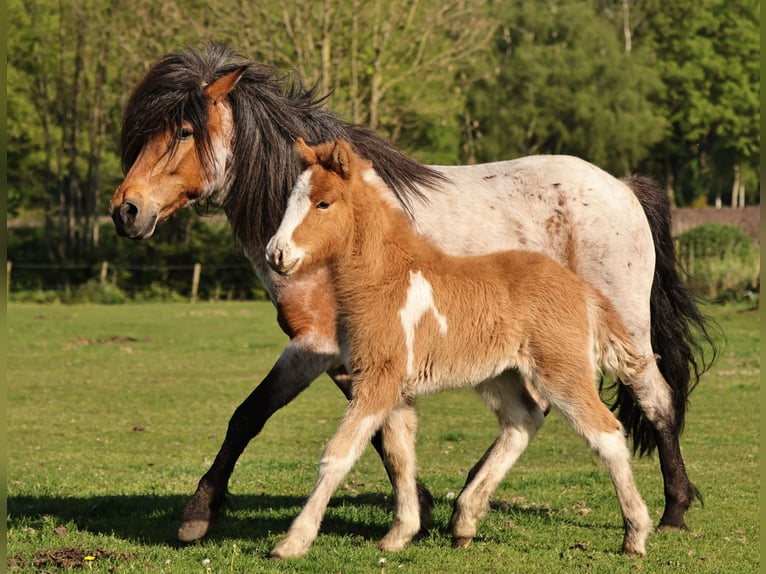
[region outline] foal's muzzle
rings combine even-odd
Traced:
[[[279,245],[272,239],[267,245],[265,251],[265,256],[268,264],[273,270],[281,275],[290,275],[296,269],[300,259],[291,257],[289,247],[284,247]]]

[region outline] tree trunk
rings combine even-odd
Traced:
[[[632,35],[630,27],[630,0],[623,0],[622,6],[623,8],[623,31],[625,43],[625,52],[630,54],[632,47]]]

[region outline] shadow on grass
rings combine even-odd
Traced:
[[[155,545],[184,546],[175,539],[182,510],[189,497],[180,495],[116,495],[81,498],[76,497],[22,496],[9,497],[7,501],[8,523],[9,528],[29,526],[36,528],[52,519],[56,525],[75,524],[78,530],[98,535],[113,535],[132,542]],[[217,519],[207,537],[211,542],[234,538],[258,538],[286,531],[308,497],[236,495],[229,498],[224,511]],[[370,524],[369,520],[351,518],[333,513],[322,524],[322,532],[343,536],[353,532],[376,538],[382,537],[390,524]],[[381,495],[365,494],[354,496],[336,496],[331,501],[329,507],[378,507],[389,513],[392,509],[391,500]]]
[[[29,526],[39,528],[43,523],[52,521],[57,525],[74,524],[78,530],[96,535],[112,535],[139,544],[181,547],[186,545],[177,541],[176,536],[182,510],[189,497],[181,495],[114,495],[82,498],[75,497],[23,496],[9,497],[7,501],[8,517],[7,525],[11,528]],[[225,510],[214,523],[205,540],[215,543],[240,538],[257,539],[285,532],[306,501],[306,496],[237,495],[228,497]],[[335,495],[329,505],[329,509],[346,507],[360,509],[373,507],[389,514],[384,520],[371,519],[370,512],[329,512],[322,523],[321,533],[342,536],[356,534],[372,540],[378,540],[389,530],[393,503],[391,498],[381,494]],[[570,523],[569,517],[547,507],[521,506],[516,504],[492,503],[492,511],[524,516],[537,521]],[[441,533],[450,537],[448,524],[437,522],[431,526],[432,533]],[[442,500],[437,505],[448,504]]]

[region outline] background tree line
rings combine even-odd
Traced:
[[[8,0],[8,216],[31,215],[44,220],[45,257],[52,262],[90,261],[97,256],[102,239],[98,222],[121,175],[118,142],[122,109],[131,89],[157,59],[167,52],[213,40],[227,43],[248,57],[297,71],[309,85],[317,82],[323,92],[333,92],[327,105],[350,120],[376,129],[423,162],[452,164],[498,160],[536,153],[566,153],[580,156],[619,176],[638,171],[660,179],[677,205],[758,202],[759,177],[760,3],[756,0],[454,0],[439,2],[412,0],[260,0],[59,0]],[[175,218],[168,233],[177,241],[186,241],[190,215]]]

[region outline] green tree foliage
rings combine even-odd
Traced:
[[[12,0],[9,4],[9,90],[8,115],[9,137],[9,168],[8,183],[14,208],[35,207],[42,209],[47,232],[49,257],[54,260],[79,259],[91,251],[98,238],[93,233],[101,206],[101,191],[106,182],[115,182],[119,172],[113,135],[119,125],[114,96],[107,92],[107,74],[117,66],[111,59],[111,4],[106,1],[59,3],[55,9],[47,2]]]
[[[322,93],[333,93],[329,101],[333,109],[351,121],[377,130],[424,161],[454,163],[458,146],[458,122],[464,102],[465,85],[474,79],[474,73],[485,54],[494,25],[484,0],[455,0],[433,3],[405,0],[299,0],[292,2],[265,0],[261,2],[241,2],[237,4],[209,2],[225,38],[251,57],[297,70],[309,84],[317,82]],[[245,22],[246,33],[240,33],[240,22]]]
[[[653,66],[651,51],[642,49],[627,51],[611,23],[592,4],[578,0],[559,0],[542,4],[533,0],[512,0],[502,3],[502,23],[497,32],[490,69],[472,91],[469,98],[469,116],[465,155],[468,160],[487,161],[538,153],[562,153],[580,156],[615,173],[624,174],[632,170],[662,136],[665,121],[650,104],[662,87]]]
[[[159,57],[168,52],[213,41],[226,42],[249,57],[299,72],[304,79],[332,95],[327,104],[350,120],[374,128],[423,161],[449,164],[500,159],[535,153],[567,153],[581,156],[618,175],[638,170],[662,179],[679,204],[730,197],[744,185],[750,201],[757,199],[760,112],[758,103],[760,4],[752,0],[496,0],[453,0],[433,4],[416,0],[324,0],[320,2],[263,0],[72,0],[64,2],[8,0],[8,19],[8,190],[10,215],[31,211],[44,219],[45,254],[50,261],[98,262],[105,239],[97,224],[120,177],[118,139],[122,110],[133,86]]]
[[[657,67],[665,87],[660,110],[669,123],[668,133],[652,152],[652,160],[664,177],[678,204],[690,203],[701,194],[711,200],[729,195],[738,184],[745,185],[751,199],[757,195],[760,117],[760,3],[756,0],[676,0],[672,2],[659,2],[650,13],[650,40],[657,57]]]

